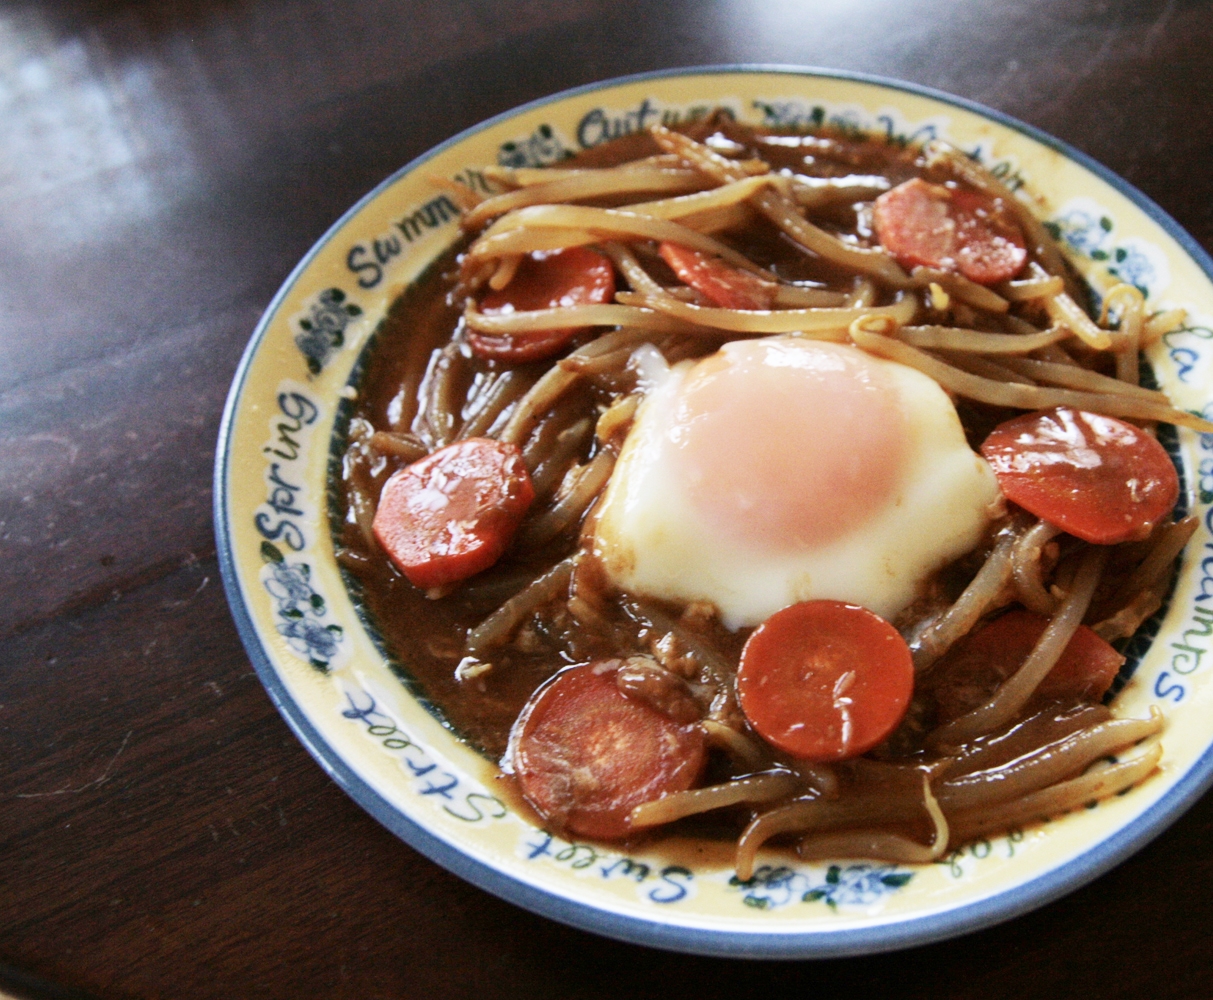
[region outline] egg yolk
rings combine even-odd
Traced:
[[[749,548],[770,551],[819,548],[844,537],[885,508],[896,496],[906,462],[910,433],[896,390],[882,367],[867,363],[867,357],[840,345],[784,339],[734,342],[693,367],[681,389],[667,443],[674,473],[684,482],[687,499],[708,526]]]

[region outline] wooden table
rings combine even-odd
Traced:
[[[1213,249],[1212,6],[1191,1],[1114,3],[1094,0],[855,0],[845,3],[547,0],[423,2],[25,0],[0,7],[0,667],[0,983],[21,997],[275,998],[728,996],[748,992],[948,998],[1024,996],[1190,997],[1213,992],[1212,796],[1142,852],[1097,882],[1031,915],[957,941],[890,955],[815,963],[754,963],[682,957],[599,939],[519,910],[456,879],[390,835],[343,794],[310,758],[271,706],[238,640],[218,578],[211,514],[212,461],[222,403],[239,356],[260,313],[296,261],[342,211],[394,169],[449,135],[509,107],[569,86],[653,68],[731,61],[816,64],[901,77],[978,100],[1043,128],[1092,155],[1162,204],[1204,247]]]

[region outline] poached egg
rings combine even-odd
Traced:
[[[710,601],[728,629],[757,625],[783,607],[805,600],[829,599],[859,604],[890,620],[915,600],[930,575],[976,546],[1001,504],[1001,493],[989,464],[969,448],[954,405],[938,384],[915,369],[867,354],[852,346],[788,336],[729,342],[715,354],[645,377],[654,384],[639,409],[595,518],[592,549],[614,585],[629,592],[676,602]]]

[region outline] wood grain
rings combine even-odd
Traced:
[[[27,0],[0,7],[0,592],[0,977],[14,996],[125,998],[631,997],[798,993],[946,998],[1045,995],[1191,997],[1211,992],[1213,800],[1206,798],[1152,845],[1095,883],[1037,912],[959,941],[864,959],[764,964],[682,957],[596,938],[521,911],[459,881],[389,835],[332,784],[279,719],[240,646],[219,583],[211,524],[211,469],[221,407],[240,355],[259,314],[300,256],[349,205],[397,167],[461,129],[525,101],[596,79],[669,66],[729,62],[816,64],[901,77],[987,103],[1073,142],[1156,199],[1205,247],[1213,246],[1213,135],[1206,127],[1213,87],[1207,56],[1213,9],[1201,2],[861,0],[851,3],[548,0],[421,2]]]

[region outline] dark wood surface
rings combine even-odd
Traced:
[[[278,717],[241,648],[219,582],[211,520],[211,470],[221,408],[235,365],[261,311],[296,261],[344,209],[402,163],[480,119],[565,87],[636,71],[715,62],[784,62],[870,71],[938,87],[1013,114],[1078,146],[1152,196],[1206,248],[1213,248],[1213,7],[1206,3],[1061,0],[945,0],[564,2],[243,0],[168,3],[32,0],[0,5],[0,984],[20,996],[130,998],[583,997],[777,995],[1001,998],[1025,995],[1184,998],[1213,993],[1213,798],[1206,798],[1148,848],[1097,882],[1033,914],[950,943],[890,955],[814,963],[754,963],[682,957],[596,938],[531,915],[467,885],[392,837],[330,782]]]

